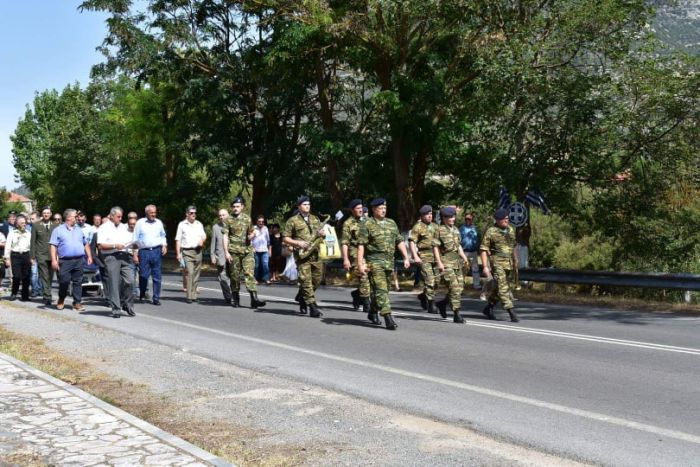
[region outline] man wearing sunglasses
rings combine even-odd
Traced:
[[[186,211],[186,218],[178,224],[175,240],[176,254],[177,259],[180,263],[184,263],[187,273],[186,286],[187,292],[187,303],[197,302],[197,288],[202,265],[202,248],[207,237],[202,224],[196,218],[197,211],[195,206],[189,206]]]

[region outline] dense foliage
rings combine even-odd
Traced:
[[[126,0],[85,0],[82,9],[109,11],[109,34],[102,47],[108,61],[94,68],[91,85],[39,93],[12,137],[17,172],[39,201],[99,211],[117,202],[133,209],[152,201],[163,207],[170,223],[180,218],[183,207],[193,202],[212,211],[241,190],[252,199],[252,211],[281,216],[301,192],[311,194],[317,211],[336,212],[352,197],[387,196],[390,213],[407,230],[422,203],[453,203],[486,211],[493,209],[501,185],[521,201],[530,188],[539,187],[556,216],[541,222],[555,228],[546,234],[533,225],[533,264],[584,268],[686,271],[700,271],[700,134],[700,80],[697,57],[660,47],[649,26],[654,12],[645,0],[283,0],[150,0],[145,11],[137,11],[145,3]]]

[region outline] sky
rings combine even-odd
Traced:
[[[103,61],[103,57],[96,49],[107,35],[106,14],[87,11],[79,12],[80,0],[0,0],[2,11],[0,15],[0,186],[11,190],[20,184],[14,180],[16,174],[12,162],[12,147],[10,139],[20,118],[24,116],[27,105],[32,103],[35,93],[50,89],[60,90],[78,81],[83,87],[88,83],[91,67]]]

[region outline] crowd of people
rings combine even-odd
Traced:
[[[397,254],[407,270],[415,263],[420,272],[424,289],[418,297],[423,309],[446,318],[448,307],[456,324],[465,322],[460,313],[462,291],[465,284],[463,269],[471,272],[473,288],[481,290],[482,270],[486,280],[482,296],[487,302],[482,314],[495,320],[494,306],[500,301],[514,323],[518,321],[513,305],[508,276],[518,265],[515,229],[509,224],[508,209],[498,209],[494,214],[494,223],[481,237],[471,212],[464,213],[464,224],[458,227],[456,221],[458,209],[452,205],[439,210],[440,224],[433,222],[434,208],[428,205],[420,207],[419,218],[405,239],[395,222],[387,217],[387,202],[382,197],[369,202],[369,210],[359,198],[348,203],[348,214],[343,217],[340,241],[342,263],[348,277],[358,287],[351,292],[353,308],[362,309],[371,323],[380,325],[394,331],[398,326],[393,318],[389,294]],[[58,296],[54,308],[64,310],[66,298],[71,295],[73,310],[82,311],[83,272],[92,269],[96,271],[112,316],[135,315],[135,301],[161,306],[162,260],[169,250],[164,224],[157,216],[157,206],[145,206],[143,218],[135,212],[127,212],[127,221],[123,222],[124,210],[114,206],[107,216],[94,215],[92,224],[87,223],[85,213],[70,208],[56,215],[48,206],[29,216],[12,212],[0,227],[0,252],[4,259],[0,273],[0,286],[6,271],[11,278],[10,300],[26,300],[41,295],[46,306],[53,306],[51,285],[55,274],[58,281]],[[229,208],[218,210],[218,221],[212,226],[209,253],[225,302],[235,308],[242,306],[240,291],[242,281],[248,293],[251,309],[259,309],[267,305],[258,295],[257,285],[280,279],[287,255],[285,273],[291,264],[297,277],[299,312],[317,318],[324,316],[316,300],[316,292],[321,283],[323,269],[319,251],[328,232],[319,218],[311,212],[311,200],[305,195],[297,199],[295,212],[284,224],[267,226],[263,215],[253,219],[245,212],[245,199],[240,196],[234,199]],[[183,287],[187,303],[197,302],[207,234],[194,206],[188,206],[175,234],[174,252],[183,272]],[[435,299],[441,278],[447,284],[447,294],[440,300]]]

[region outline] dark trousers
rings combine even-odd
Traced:
[[[149,277],[152,277],[153,287],[153,293],[152,297],[154,301],[160,300],[161,286],[161,272],[162,256],[161,247],[150,249],[140,249],[138,253],[139,261],[139,289],[140,297],[144,298],[147,289]]]
[[[42,259],[38,258],[36,259],[38,270],[39,278],[41,283],[43,296],[43,300],[52,300],[51,288],[52,282],[54,275],[54,271],[51,266],[51,259]]]
[[[73,301],[74,304],[81,303],[82,297],[83,262],[83,257],[59,258],[59,269],[58,273],[59,285],[59,291],[58,296],[59,302],[63,302],[68,293],[69,286],[71,286]]]
[[[21,284],[21,296],[22,300],[29,300],[29,289],[31,277],[31,259],[29,253],[15,253],[11,253],[12,281],[12,295],[17,295]]]
[[[107,272],[107,279],[109,283],[109,294],[107,298],[110,305],[113,310],[119,310],[126,306],[130,308],[133,307],[133,273],[130,262],[129,255],[125,252],[117,252],[119,253],[109,254],[104,256],[104,260]]]

